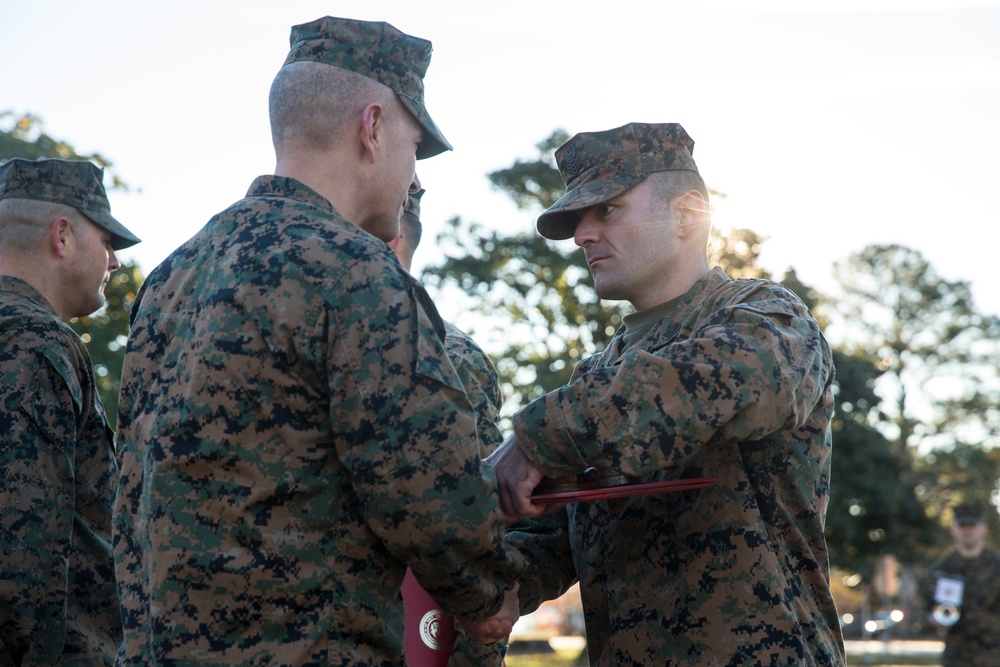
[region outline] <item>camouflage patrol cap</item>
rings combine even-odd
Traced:
[[[682,170],[699,172],[692,156],[694,142],[681,125],[674,123],[649,124],[645,123],[630,123],[621,127],[605,131],[577,134],[558,149],[555,154],[559,170],[568,191],[537,219],[537,230],[543,237],[559,240],[572,237],[581,211],[620,195],[636,185],[652,172]]]
[[[347,19],[328,16],[308,23],[292,26],[290,38],[291,47],[284,64],[300,61],[314,61],[336,66],[358,73],[381,83],[394,91],[402,103],[415,117],[423,129],[423,138],[417,150],[417,159],[429,158],[452,148],[430,116],[425,106],[423,78],[431,59],[432,45],[430,41],[405,34],[388,23]]]
[[[420,202],[421,198],[425,192],[423,188],[415,192],[408,195],[404,208],[404,213],[407,213],[411,215],[419,221],[420,219]]]
[[[0,163],[0,199],[17,198],[36,200],[68,205],[75,208],[93,222],[111,234],[113,250],[120,250],[137,244],[141,241],[110,214],[110,205],[103,183],[103,169],[88,161],[55,159],[50,158],[35,160],[15,158]]]
[[[972,503],[962,503],[955,506],[953,510],[955,523],[959,525],[973,525],[985,521],[982,509],[978,504]]]

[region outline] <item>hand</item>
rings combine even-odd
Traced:
[[[467,635],[484,644],[491,644],[508,636],[511,632],[514,624],[519,619],[519,602],[517,594],[519,584],[515,583],[514,587],[505,591],[502,606],[498,612],[481,623],[477,624],[466,618],[458,619]]]
[[[534,517],[555,509],[544,504],[534,504],[530,499],[531,494],[544,475],[530,463],[519,446],[515,435],[510,435],[486,460],[493,468],[497,477],[499,501],[505,520],[509,523],[521,519]]]

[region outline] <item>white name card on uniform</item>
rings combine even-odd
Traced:
[[[936,603],[951,604],[957,606],[961,605],[964,592],[964,581],[957,579],[942,576],[937,579],[934,594],[934,599]]]

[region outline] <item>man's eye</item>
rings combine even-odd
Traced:
[[[615,209],[615,205],[605,203],[598,206],[598,212],[599,216],[603,218],[609,216]]]

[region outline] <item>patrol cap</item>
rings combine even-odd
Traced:
[[[313,61],[340,67],[368,77],[392,89],[403,104],[415,117],[423,129],[423,137],[416,154],[417,159],[429,158],[452,148],[430,116],[425,106],[423,77],[431,60],[432,46],[430,41],[405,34],[388,23],[347,19],[329,16],[292,27],[290,38],[291,48],[283,65],[299,61]]]
[[[699,172],[692,156],[694,142],[679,123],[630,123],[618,128],[598,132],[578,133],[557,150],[555,156],[560,173],[568,191],[537,219],[537,230],[543,237],[559,240],[572,237],[580,214],[575,212],[592,207],[620,195],[636,185],[652,172],[682,170]]]
[[[17,198],[44,201],[72,206],[89,219],[112,235],[111,247],[115,250],[120,250],[137,244],[141,241],[110,214],[110,205],[103,183],[103,169],[88,161],[47,158],[33,160],[14,158],[0,163],[0,199]]]
[[[953,509],[955,523],[961,526],[973,525],[985,521],[982,509],[979,505],[972,503],[961,503]]]
[[[423,188],[415,192],[408,195],[403,211],[411,215],[419,221],[420,219],[420,204],[421,198],[425,192]]]

